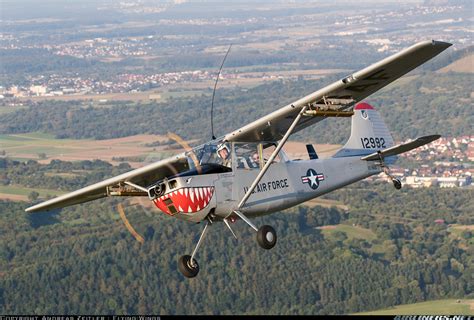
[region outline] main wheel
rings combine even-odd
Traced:
[[[180,271],[185,277],[190,278],[196,277],[199,271],[199,266],[196,260],[194,259],[193,258],[193,263],[191,263],[191,256],[187,255],[184,255],[179,258],[178,267]]]
[[[397,190],[401,189],[402,187],[401,181],[398,179],[393,179],[392,181],[394,186]]]
[[[259,245],[263,248],[268,250],[269,249],[273,248],[275,245],[277,240],[277,236],[275,231],[272,227],[268,225],[263,225],[265,226],[260,227],[257,233],[257,241]]]

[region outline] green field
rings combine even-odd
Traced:
[[[436,300],[420,303],[396,306],[392,308],[362,313],[357,313],[357,315],[441,315],[474,315],[474,300],[467,300],[448,299],[444,300]]]
[[[18,134],[6,135],[4,134],[0,135],[0,150],[4,150],[11,158],[19,160],[24,158],[35,159],[37,158],[37,154],[42,153],[49,155],[56,156],[74,151],[76,150],[71,146],[77,145],[77,140],[63,139],[56,139],[52,134],[38,133],[27,133],[25,134]]]
[[[376,239],[376,234],[371,230],[360,227],[347,225],[343,224],[332,226],[328,226],[321,231],[325,237],[331,237],[337,232],[344,232],[349,240],[354,239],[364,239],[370,241]]]
[[[149,154],[152,149],[144,146],[153,136],[142,135],[136,138],[123,138],[106,140],[78,139],[56,139],[54,135],[35,132],[33,133],[11,134],[0,134],[0,151],[4,151],[8,158],[21,161],[30,159],[48,161],[55,159],[70,161],[81,161],[87,159],[99,159],[110,162],[114,156],[127,155],[135,157]]]
[[[35,132],[33,133],[11,134],[0,134],[0,145],[3,147],[11,147],[25,145],[30,144],[36,142],[40,140],[44,143],[51,144],[49,145],[55,146],[62,145],[77,141],[78,140],[64,139],[57,139],[51,134]]]
[[[464,239],[463,235],[465,231],[470,231],[471,235],[474,234],[474,225],[453,225],[448,228],[448,230],[452,236],[457,238]],[[465,239],[468,241],[469,245],[474,245],[474,236],[472,236],[469,239]]]
[[[0,106],[0,115],[2,115],[13,112],[24,109],[28,108],[27,107],[23,106],[17,106],[13,107],[7,106]]]
[[[27,196],[33,191],[35,191],[39,193],[40,197],[44,197],[48,195],[55,196],[60,195],[66,193],[56,190],[49,189],[29,188],[15,185],[11,186],[7,186],[0,186],[0,194],[9,194],[14,195]]]
[[[307,206],[312,208],[316,206],[326,207],[327,208],[336,207],[343,210],[347,210],[350,208],[349,207],[340,201],[330,199],[326,199],[318,197],[319,198],[312,199],[303,203],[302,205]]]

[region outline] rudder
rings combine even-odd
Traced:
[[[358,154],[368,154],[374,152],[374,150],[382,150],[393,146],[394,142],[389,130],[379,113],[370,104],[363,102],[356,105],[354,109],[354,114],[352,117],[351,136],[342,149],[337,152],[334,157],[350,156]]]

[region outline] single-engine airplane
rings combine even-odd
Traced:
[[[396,160],[396,155],[413,149],[438,139],[439,135],[424,136],[403,144],[395,145],[392,137],[380,115],[372,106],[362,100],[448,48],[452,44],[433,40],[418,43],[329,85],[223,136],[174,156],[131,171],[30,207],[25,210],[31,212],[55,209],[86,202],[109,196],[146,196],[166,215],[194,223],[207,222],[191,255],[184,255],[179,260],[178,267],[185,277],[193,278],[199,273],[199,267],[195,256],[210,226],[217,222],[223,222],[235,238],[231,223],[241,219],[257,233],[257,242],[263,249],[272,249],[278,240],[275,230],[267,225],[257,227],[249,218],[265,215],[294,206],[378,173],[385,172],[392,180],[395,188],[400,189],[402,183],[391,175],[388,166]],[[346,144],[330,158],[320,159],[312,145],[307,145],[309,160],[290,160],[282,149],[290,135],[323,120],[329,117],[352,117],[351,135]]]

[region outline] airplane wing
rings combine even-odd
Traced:
[[[325,87],[294,102],[271,113],[249,124],[226,135],[224,140],[231,141],[251,142],[266,141],[276,141],[281,139],[304,106],[308,105],[310,110],[315,107],[320,106],[328,108],[332,110],[341,111],[348,109],[358,102],[392,82],[447,49],[452,44],[444,42],[431,40],[418,43],[378,62]],[[303,117],[296,126],[293,132],[301,130],[324,119],[325,115],[319,116]]]
[[[422,146],[438,139],[442,136],[438,135],[430,135],[426,136],[420,137],[406,143],[394,146],[372,154],[362,157],[361,160],[368,160],[366,161],[375,160],[380,160],[378,159],[400,154]]]
[[[318,106],[329,107],[329,112],[346,110],[361,100],[432,58],[450,46],[451,44],[433,40],[419,43],[368,67],[352,74],[328,86],[298,100],[276,111],[226,135],[223,140],[232,141],[252,142],[261,141],[276,141],[282,138],[294,120],[305,106],[309,106],[309,111]],[[123,174],[27,208],[26,212],[33,212],[45,210],[50,210],[102,198],[107,196],[108,188],[128,182],[142,187],[146,187],[163,178],[188,169],[189,165],[184,153]],[[298,131],[324,119],[326,116],[303,117],[296,126],[294,132]]]
[[[46,201],[28,208],[24,211],[28,212],[45,211],[55,209],[99,199],[107,196],[107,191],[109,187],[115,186],[127,182],[144,187],[144,188],[165,177],[170,176],[189,169],[189,165],[186,157],[184,153],[162,160],[103,181],[97,183],[78,190]]]

